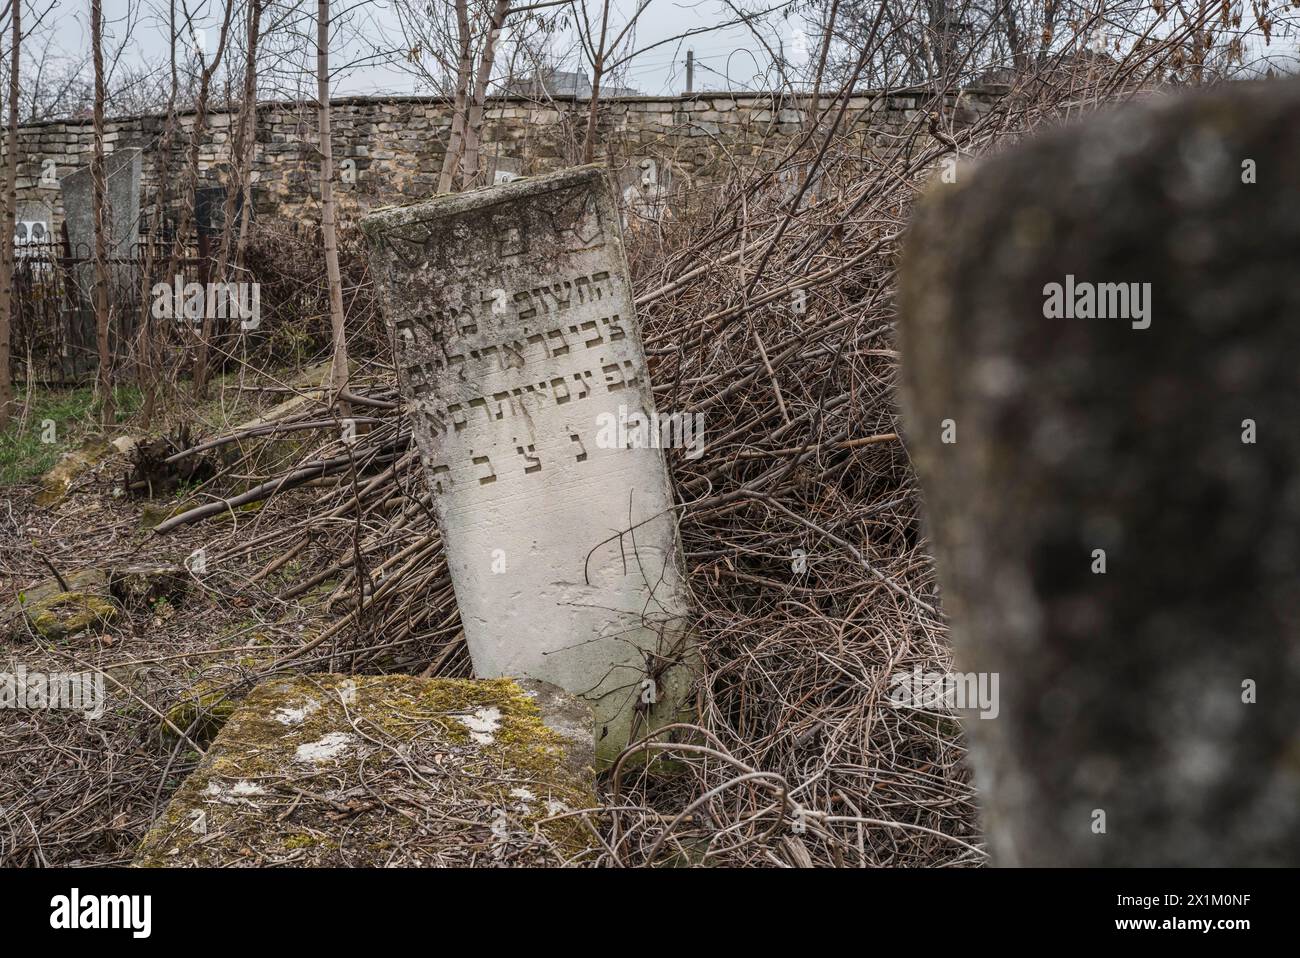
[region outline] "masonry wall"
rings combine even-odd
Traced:
[[[734,168],[780,155],[802,131],[809,100],[771,95],[717,93],[669,98],[621,98],[602,101],[598,136],[600,158],[611,164],[624,190],[642,190],[649,159],[659,189],[690,190],[709,185]],[[337,198],[345,221],[375,206],[411,201],[434,193],[451,126],[451,108],[444,100],[413,97],[339,99],[332,112]],[[315,223],[318,213],[315,109],[310,103],[272,103],[259,106],[254,169],[254,204],[256,213]],[[586,100],[540,103],[521,98],[503,97],[488,100],[483,152],[490,177],[498,171],[528,175],[577,163],[587,112]],[[93,145],[90,120],[49,122],[19,129],[18,221],[44,220],[55,230],[63,219],[59,179],[88,163]],[[915,94],[853,96],[848,108],[852,126],[864,149],[893,144],[896,138],[926,127]],[[105,149],[143,148],[142,206],[147,206],[158,186],[157,147],[164,124],[160,116],[114,119],[106,124]],[[222,185],[228,165],[233,113],[210,114],[200,154],[201,185]],[[991,108],[1001,94],[995,89],[966,91],[949,105],[957,122],[962,123]],[[194,121],[191,115],[180,118],[187,133]]]

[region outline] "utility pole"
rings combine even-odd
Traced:
[[[694,67],[694,55],[693,50],[688,48],[686,55],[686,92],[688,95],[693,93]]]
[[[779,75],[782,92],[790,87],[787,71],[787,66],[786,59],[784,55],[784,47],[782,39],[778,39],[778,48],[776,60],[776,65]]]

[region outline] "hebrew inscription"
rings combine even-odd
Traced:
[[[434,496],[456,595],[476,672],[482,676],[528,676],[553,682],[589,699],[596,714],[598,749],[604,759],[675,714],[688,683],[679,552],[669,479],[660,448],[601,448],[596,441],[598,416],[629,407],[650,416],[654,406],[622,249],[617,210],[602,170],[586,167],[371,214],[364,225],[416,438]]]

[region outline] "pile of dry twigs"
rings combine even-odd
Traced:
[[[951,715],[890,705],[890,677],[899,672],[947,668],[945,632],[892,393],[898,359],[891,342],[897,246],[913,199],[945,157],[980,153],[1079,102],[1079,98],[1013,96],[984,113],[956,99],[921,98],[911,129],[886,141],[855,132],[855,118],[838,99],[788,154],[737,167],[725,186],[682,199],[677,216],[628,230],[639,309],[659,411],[704,414],[707,440],[701,459],[670,451],[697,635],[704,649],[699,726],[685,745],[657,735],[629,750],[673,759],[670,776],[659,761],[625,763],[627,774],[610,777],[606,806],[588,813],[603,838],[588,861],[627,865],[687,861],[734,864],[974,865],[983,861],[958,726]],[[213,548],[220,565],[257,559],[250,585],[273,583],[286,568],[300,569],[272,598],[290,604],[328,582],[333,621],[274,663],[277,668],[404,669],[427,675],[467,675],[469,665],[439,538],[391,369],[377,360],[355,377],[349,393],[351,427],[320,404],[261,429],[263,434],[320,436],[294,464],[230,498],[216,498],[159,526],[159,533],[268,499],[271,505],[236,526]],[[248,431],[218,441],[234,447],[257,434]]]

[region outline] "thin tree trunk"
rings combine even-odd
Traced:
[[[1055,35],[1055,27],[1056,19],[1059,8],[1059,0],[1045,0],[1043,7],[1043,22],[1039,40],[1038,52],[1036,58],[1037,62],[1040,66],[1045,63],[1051,51],[1051,45]]]
[[[15,252],[13,242],[16,207],[17,139],[20,80],[19,76],[21,35],[21,0],[11,0],[12,37],[11,46],[8,123],[6,148],[4,205],[2,246],[0,250],[0,429],[4,429],[9,422],[13,400],[13,393],[10,362],[13,304],[12,285]]]
[[[104,162],[104,109],[105,91],[102,46],[102,15],[101,0],[92,0],[92,50],[94,75],[93,130],[93,148],[91,167],[94,237],[94,297],[99,364],[98,381],[101,394],[101,420],[106,429],[114,424],[116,418],[113,367],[110,339],[110,318],[108,267],[108,248]]]
[[[251,101],[248,125],[243,145],[242,175],[240,182],[242,197],[240,209],[238,234],[235,253],[235,269],[243,270],[252,208],[252,169],[256,154],[257,108],[256,75],[253,76],[252,82],[246,85],[246,95]],[[258,0],[259,30],[260,35],[261,2]]]
[[[317,0],[317,68],[319,115],[321,220],[328,286],[333,352],[330,382],[330,403],[337,403],[341,415],[348,416],[348,406],[341,396],[348,379],[348,361],[346,345],[340,271],[338,258],[334,200],[332,190],[332,152],[328,56],[329,26],[329,0]]]
[[[466,113],[471,82],[471,39],[467,0],[455,0],[458,30],[459,56],[457,71],[457,86],[455,96],[450,137],[439,180],[438,192],[445,193],[452,191],[454,185],[455,173],[462,155],[466,122]]]
[[[586,134],[583,149],[583,163],[588,164],[593,162],[597,127],[597,119],[600,88],[606,53],[605,46],[606,42],[610,0],[603,0],[602,17],[600,37],[593,61],[593,71],[592,88]]]
[[[249,224],[252,211],[251,170],[255,157],[256,145],[256,106],[254,105],[250,131],[245,147],[247,155],[245,165],[246,174],[241,185],[242,191],[242,200],[240,212],[239,229],[235,257],[235,268],[242,270],[244,266]]]
[[[158,174],[159,184],[153,207],[154,220],[145,249],[145,265],[141,278],[142,322],[140,384],[143,395],[142,419],[146,428],[152,423],[160,388],[157,358],[159,334],[152,321],[152,305],[150,299],[155,261],[172,195],[171,184],[171,168],[175,150],[177,114],[178,78],[176,59],[176,0],[171,0],[169,7],[170,86],[162,135],[159,144]],[[175,245],[169,263],[173,275],[177,266]],[[173,277],[169,275],[166,279],[170,284]]]
[[[249,147],[256,114],[256,56],[260,33],[261,0],[249,0],[247,35],[247,64],[242,89],[241,104],[231,145],[232,187],[227,190],[223,210],[223,225],[216,278],[224,282],[236,242],[235,225],[235,211],[237,199],[243,196],[245,184],[251,179],[251,166],[253,152]],[[243,224],[247,222],[241,215],[240,237],[244,234]]]
[[[1207,0],[1200,0],[1197,6],[1195,28],[1193,32],[1191,83],[1197,87],[1204,83],[1205,67],[1207,60],[1208,44],[1207,39],[1208,23],[1210,18]]]
[[[173,249],[172,262],[178,265],[182,245],[194,219],[197,194],[200,144],[206,128],[208,104],[211,79],[220,63],[224,52],[234,3],[227,3],[220,31],[218,45],[211,61],[200,73],[200,82],[189,146],[184,195],[187,201],[182,203]],[[211,332],[212,318],[205,313],[202,323],[194,362],[192,387],[195,398],[203,398],[206,394],[208,370],[208,343]]]
[[[511,0],[497,0],[492,15],[480,57],[469,114],[465,140],[464,175],[463,188],[468,189],[478,185],[480,147],[486,94],[494,62],[496,45],[506,18],[509,13]]]
[[[1027,40],[1023,32],[1014,5],[1014,0],[1003,0],[1001,8],[999,12],[1004,26],[1004,31],[1012,58],[1013,67],[1017,74],[1022,74],[1028,72],[1029,66],[1029,57]]]
[[[816,130],[821,117],[820,99],[822,87],[839,8],[840,0],[833,0],[827,19],[823,40],[815,72],[811,96],[805,113],[804,124],[807,130]],[[800,191],[805,190],[811,169],[807,163],[800,166],[798,187]]]

